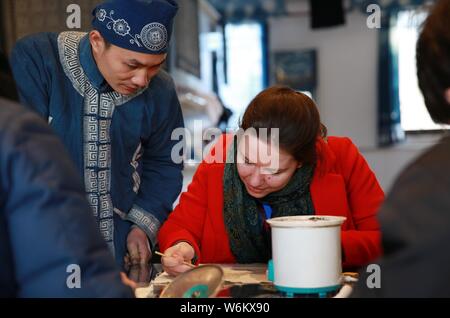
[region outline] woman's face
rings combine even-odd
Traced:
[[[249,136],[249,142],[239,142],[237,152],[237,167],[238,173],[248,192],[252,197],[258,198],[262,198],[273,192],[279,191],[286,186],[295,172],[301,165],[294,158],[294,157],[281,149],[259,139],[255,136]]]

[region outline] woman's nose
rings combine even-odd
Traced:
[[[248,180],[249,180],[249,182],[250,186],[255,187],[259,187],[262,185],[264,176],[262,175],[258,169],[255,169],[255,172],[251,174]]]

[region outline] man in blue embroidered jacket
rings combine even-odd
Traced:
[[[22,103],[32,108],[47,120],[62,140],[83,177],[87,196],[100,230],[119,264],[123,264],[123,260],[128,252],[133,264],[148,262],[151,257],[151,246],[155,245],[157,231],[169,212],[182,187],[182,164],[175,164],[171,157],[172,148],[177,142],[171,139],[172,130],[184,126],[181,110],[172,79],[160,68],[166,59],[173,23],[178,7],[173,0],[115,0],[102,3],[93,10],[93,30],[87,34],[78,32],[44,33],[30,36],[19,41],[12,52],[11,63]]]

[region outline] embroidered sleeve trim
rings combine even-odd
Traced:
[[[155,246],[157,242],[157,234],[161,224],[157,218],[149,212],[138,206],[134,204],[132,208],[127,215],[127,220],[132,222],[135,224],[146,233],[150,241],[152,246]]]

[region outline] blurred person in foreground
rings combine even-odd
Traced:
[[[450,297],[450,252],[449,248],[450,236],[450,172],[445,167],[450,163],[450,137],[445,136],[442,140],[419,157],[402,172],[393,186],[384,205],[379,213],[379,218],[381,225],[384,256],[376,262],[380,267],[381,284],[376,288],[369,288],[367,282],[374,283],[373,272],[362,272],[359,283],[351,296],[356,297]],[[436,2],[424,24],[417,43],[417,70],[419,86],[423,94],[426,106],[433,120],[437,123],[450,125],[450,0],[442,0]]]
[[[8,297],[132,297],[132,291],[121,282],[118,269],[111,254],[99,233],[85,196],[81,181],[61,142],[44,121],[32,112],[4,97],[0,89],[0,269],[0,298]],[[73,266],[79,266],[80,274],[80,288],[70,288],[72,283],[76,285],[76,277],[71,278],[71,274],[75,273]],[[122,275],[122,282],[135,287],[132,283]],[[14,96],[13,91],[8,91],[8,96]]]

